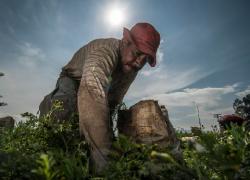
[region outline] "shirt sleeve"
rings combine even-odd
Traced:
[[[79,90],[81,90],[81,86],[85,86],[88,90],[93,99],[101,103],[105,103],[105,101],[107,98],[108,89],[109,85],[109,78],[111,74],[113,69],[115,68],[117,60],[117,54],[114,52],[104,47],[92,51],[86,56],[86,60],[83,68],[83,72],[81,81],[82,81],[80,85]]]

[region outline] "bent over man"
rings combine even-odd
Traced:
[[[79,113],[79,120],[80,134],[85,137],[91,148],[91,159],[97,171],[101,171],[107,163],[107,156],[111,147],[112,137],[112,127],[110,127],[110,113],[122,100],[130,85],[136,77],[137,73],[147,62],[153,67],[156,65],[156,53],[160,43],[160,35],[152,25],[148,23],[138,23],[129,30],[126,28],[123,29],[123,37],[121,40],[112,38],[106,39],[97,39],[90,42],[78,50],[67,65],[63,67],[59,78],[55,90],[44,98],[39,107],[40,112],[40,116],[45,114],[49,111],[54,100],[59,100],[63,102],[64,111],[56,115],[59,120],[67,120],[72,113]]]

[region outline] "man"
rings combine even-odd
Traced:
[[[160,43],[160,35],[152,25],[148,23],[137,23],[130,31],[124,27],[122,40],[112,38],[106,39],[98,39],[90,42],[78,50],[67,65],[63,67],[55,89],[52,93],[46,96],[39,107],[40,111],[40,115],[46,114],[51,107],[51,103],[55,100],[63,101],[64,111],[57,115],[58,119],[63,120],[67,120],[72,113],[79,112],[79,120],[80,134],[85,137],[91,148],[91,158],[97,171],[102,170],[107,162],[107,156],[111,147],[112,135],[112,128],[109,121],[110,113],[122,100],[130,85],[136,77],[137,73],[147,62],[153,67],[156,65],[156,53]]]

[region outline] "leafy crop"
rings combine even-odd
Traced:
[[[27,122],[19,122],[15,128],[2,131],[0,138],[0,177],[3,179],[62,179],[60,178],[69,179],[83,179],[89,177],[88,158],[88,147],[85,141],[81,140],[78,127],[77,116],[72,117],[69,121],[59,122],[55,121],[52,117],[53,112],[60,111],[62,106],[61,106],[60,102],[56,102],[50,113],[40,119],[29,113],[24,113],[23,116],[27,118]]]
[[[170,147],[160,148],[156,145],[135,144],[131,139],[121,135],[114,141],[109,163],[103,174],[98,176],[92,173],[89,163],[89,146],[79,134],[78,119],[77,115],[72,116],[68,121],[58,121],[53,118],[53,113],[62,110],[60,102],[56,102],[50,113],[43,117],[39,118],[29,113],[25,113],[22,115],[28,119],[24,122],[18,123],[14,129],[1,129],[0,134],[0,179],[44,179],[48,180],[59,179],[152,179],[230,179],[247,179],[250,175],[250,134],[244,127],[234,126],[223,132],[216,131],[210,132],[203,132],[195,136],[195,141],[181,141],[181,147],[182,157],[177,157]],[[179,140],[185,136],[194,136],[190,133],[183,133],[177,132]]]
[[[197,142],[196,147],[189,144],[184,144],[184,158],[189,167],[195,170],[200,180],[201,179],[247,179],[250,175],[250,132],[246,131],[244,126],[242,127],[232,125],[232,128],[228,128],[228,129],[221,133],[217,132],[204,132],[199,136],[197,138]],[[197,144],[200,146],[197,148]]]

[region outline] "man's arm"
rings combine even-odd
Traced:
[[[80,132],[91,146],[91,156],[94,162],[97,169],[101,169],[106,165],[107,159],[107,155],[109,151],[111,144],[112,135],[111,130],[109,124],[109,109],[107,101],[107,94],[108,78],[110,75],[110,70],[112,70],[114,59],[117,56],[109,50],[104,48],[100,48],[100,49],[92,51],[87,57],[85,64],[83,68],[83,73],[81,81],[78,92],[78,102],[79,120]]]

